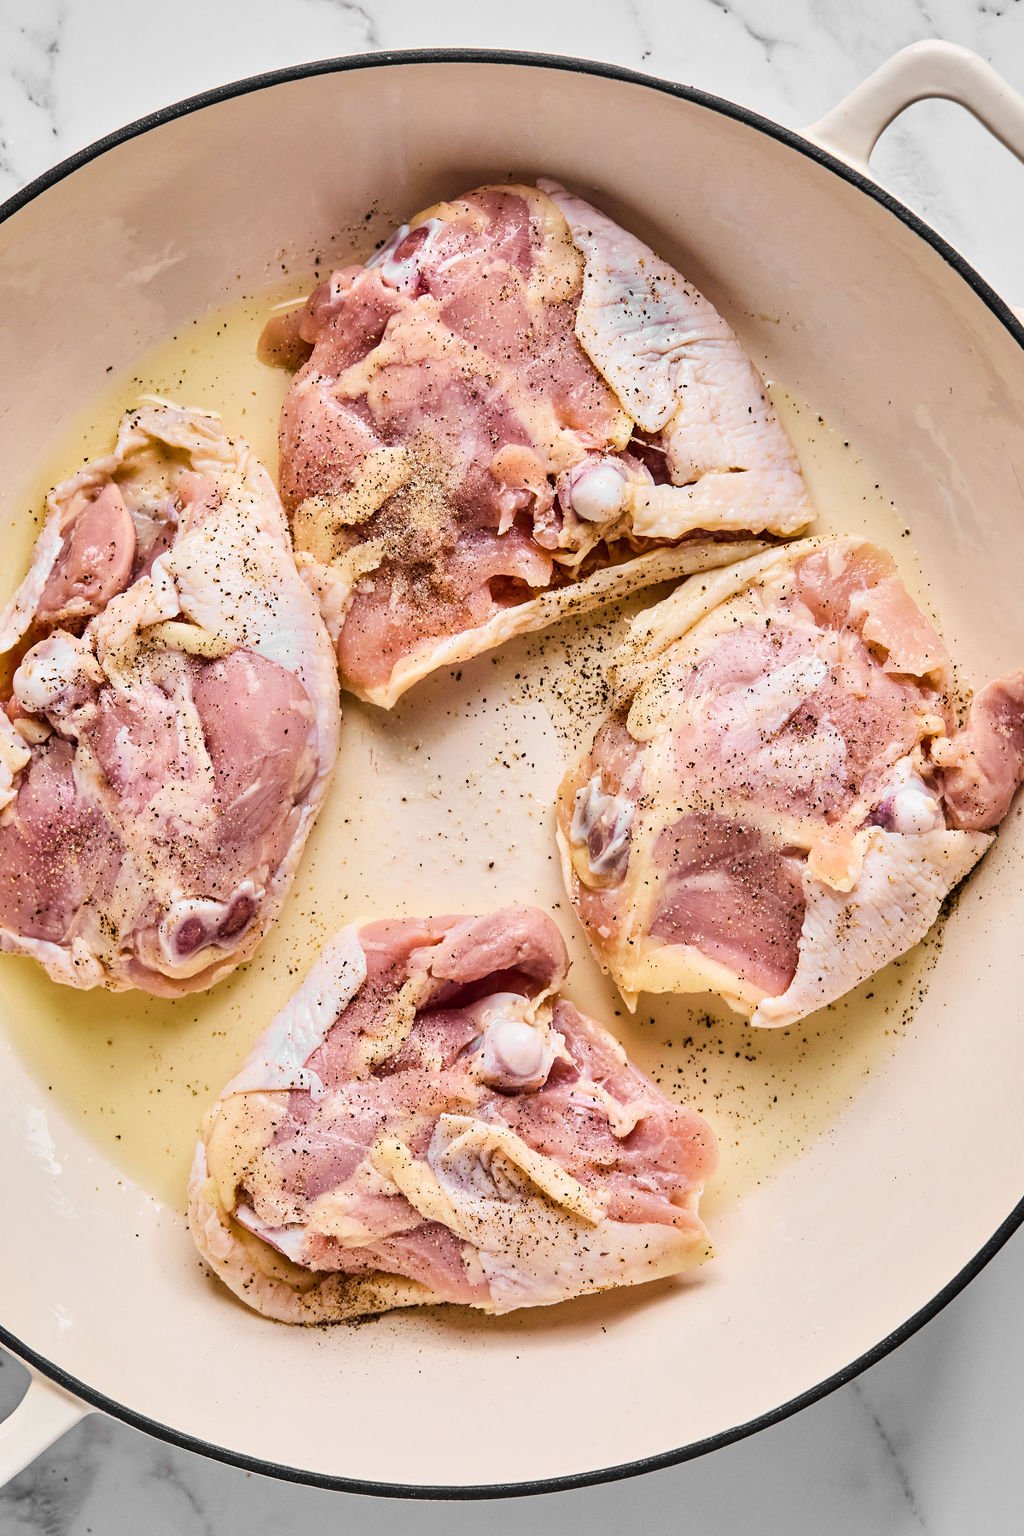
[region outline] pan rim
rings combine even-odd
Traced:
[[[254,75],[180,99],[94,141],[26,184],[0,205],[1,225],[61,181],[118,146],[192,113],[250,93],[309,78],[371,68],[421,64],[479,64],[546,69],[581,74],[644,87],[692,103],[758,131],[822,166],[870,197],[925,241],[961,278],[1023,349],[1024,327],[1007,304],[962,254],[908,207],[866,175],[798,133],[746,107],[693,87],[609,63],[540,52],[461,48],[382,50],[312,61]],[[319,1473],[250,1456],[173,1428],[107,1397],[27,1346],[0,1323],[0,1343],[33,1369],[90,1406],[163,1442],[247,1471],[306,1486],[377,1497],[461,1501],[521,1497],[570,1491],[666,1469],[734,1444],[784,1420],[819,1401],[889,1355],[937,1315],[968,1286],[1024,1222],[1024,1196],[987,1241],[937,1294],[874,1346],[796,1397],[743,1423],[678,1448],[602,1468],[526,1481],[463,1485],[392,1483]]]

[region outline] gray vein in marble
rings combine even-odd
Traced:
[[[926,1525],[919,1508],[915,1492],[897,1446],[878,1414],[868,1400],[860,1380],[851,1382],[852,1391],[870,1422],[883,1449],[888,1462],[891,1466],[908,1511],[921,1531],[926,1529]]]
[[[782,41],[778,36],[773,36],[761,30],[742,14],[736,5],[728,0],[706,0],[714,9],[737,22],[745,34],[763,49],[766,59],[770,62]]]
[[[27,179],[19,139],[28,141],[31,160],[44,162],[58,158],[54,150],[40,142],[59,140],[61,127],[55,85],[55,72],[67,10],[62,0],[4,0],[0,8],[0,64],[10,100],[5,102],[0,126],[0,178],[10,192]]]
[[[95,1480],[98,1468],[88,1459],[88,1449],[81,1431],[72,1432],[43,1457],[13,1480],[3,1491],[3,1536],[67,1536],[70,1521]]]
[[[182,1461],[179,1454],[161,1446],[159,1455],[153,1458],[152,1476],[177,1495],[197,1522],[195,1526],[189,1525],[190,1536],[194,1528],[195,1536],[216,1536],[213,1522],[199,1499],[182,1474],[187,1471],[188,1463]]]
[[[41,1479],[35,1477],[5,1494],[5,1502],[11,1506],[6,1515],[13,1523],[5,1526],[5,1536],[66,1536],[65,1500],[52,1498],[49,1488]]]
[[[638,0],[624,0],[624,8],[634,25],[641,45],[640,54],[641,61],[646,62],[651,56],[653,49],[653,44],[651,35],[645,20],[641,12]]]
[[[377,20],[367,6],[355,0],[305,0],[306,4],[324,5],[352,19],[362,32],[365,46],[368,50],[376,50],[382,47]]]
[[[65,4],[59,4],[47,15],[47,7],[30,6],[27,10],[34,24],[16,24],[16,30],[30,47],[28,63],[20,65],[16,63],[10,67],[10,77],[21,89],[30,105],[42,112],[51,133],[55,138],[59,133],[54,78],[61,34],[66,14]]]

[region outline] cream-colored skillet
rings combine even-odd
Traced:
[[[181,1215],[134,1184],[61,1109],[4,1036],[0,1099],[5,1261],[0,1272],[0,1338],[36,1372],[33,1388],[0,1437],[0,1471],[11,1473],[83,1412],[97,1407],[166,1439],[255,1470],[329,1486],[413,1495],[530,1492],[621,1476],[684,1459],[758,1429],[826,1392],[905,1338],[972,1277],[1024,1217],[1024,1125],[1018,1091],[1024,1072],[1021,821],[1016,815],[957,904],[926,993],[899,1042],[829,1131],[717,1221],[718,1258],[699,1281],[503,1321],[400,1312],[362,1330],[299,1331],[270,1326],[217,1293],[192,1258]],[[848,427],[911,528],[945,633],[969,677],[994,676],[1020,661],[1019,593],[1024,585],[1024,333],[1011,312],[952,248],[871,182],[865,163],[881,127],[913,100],[937,93],[962,101],[1024,158],[1024,105],[974,56],[939,43],[905,50],[809,134],[798,136],[725,101],[616,69],[565,59],[480,53],[375,55],[309,66],[212,91],[123,130],[37,181],[0,210],[3,352],[17,358],[0,423],[5,478],[45,457],[56,429],[144,350],[210,306],[264,284],[283,250],[297,267],[382,198],[397,212],[490,179],[557,174],[674,260],[722,308],[763,370]],[[246,1008],[266,1021],[276,979],[259,963],[241,978]],[[555,887],[503,867],[506,899],[552,900]],[[0,1021],[6,1029],[18,993],[8,959],[0,976]],[[315,895],[342,911],[336,876],[324,867]],[[457,871],[444,889],[449,910],[464,896]]]

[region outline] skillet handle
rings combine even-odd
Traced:
[[[862,172],[867,172],[871,154],[882,132],[908,107],[921,100],[936,98],[951,100],[973,114],[1016,157],[1024,162],[1024,99],[988,63],[968,49],[940,40],[925,40],[901,49],[816,123],[805,130],[805,136]]]
[[[93,1409],[64,1391],[34,1371],[30,1371],[29,1389],[18,1405],[0,1425],[0,1487],[5,1485]]]

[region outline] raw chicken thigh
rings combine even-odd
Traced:
[[[888,555],[862,540],[801,541],[688,583],[635,620],[613,673],[620,706],[599,730],[591,752],[563,784],[559,795],[558,836],[569,894],[597,955],[632,1007],[639,992],[716,992],[757,1026],[785,1026],[839,997],[923,938],[947,894],[982,856],[1024,775],[1024,672],[990,685],[975,698],[964,730],[953,725],[949,658],[938,634],[909,598]]]
[[[813,516],[791,445],[741,344],[711,304],[644,244],[553,181],[531,186],[487,186],[427,210],[402,227],[369,262],[340,270],[313,292],[304,309],[269,322],[261,355],[299,368],[286,400],[281,423],[281,489],[307,576],[318,593],[338,654],[343,687],[386,708],[425,674],[642,586],[749,555],[751,533],[793,534]]]
[[[333,770],[340,726],[333,650],[314,600],[296,570],[281,504],[270,478],[243,442],[226,437],[216,417],[158,402],[126,415],[113,454],[93,461],[53,491],[29,573],[0,619],[0,650],[10,662],[0,709],[0,949],[35,957],[57,982],[172,995],[208,987],[253,953],[283,901]]]
[[[707,1235],[697,1212],[702,1187],[717,1161],[713,1133],[697,1112],[675,1105],[630,1063],[611,1035],[558,994],[568,966],[564,942],[551,920],[534,908],[508,908],[488,916],[379,921],[345,929],[335,937],[208,1116],[190,1187],[190,1227],[206,1263],[249,1305],[270,1317],[299,1324],[338,1321],[415,1303],[456,1302],[496,1314],[674,1274],[708,1257]]]

